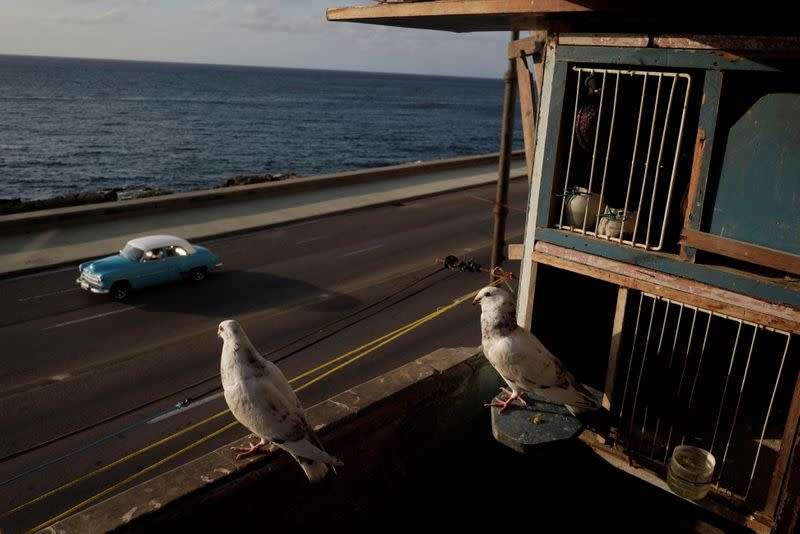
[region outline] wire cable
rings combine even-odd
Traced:
[[[471,293],[453,301],[452,303],[406,325],[344,354],[330,360],[326,363],[293,378],[289,382],[295,382],[309,375],[349,356],[355,354],[352,358],[299,386],[293,390],[299,392],[317,382],[405,334],[474,297],[480,290]],[[229,413],[231,411],[227,409],[145,447],[118,460],[59,487],[0,515],[0,519],[7,517],[44,499],[108,470],[157,446],[167,442],[206,423]],[[85,500],[59,515],[31,529],[31,533],[44,528],[84,507],[129,482],[190,450],[196,446],[237,425],[239,421],[235,421],[172,454]],[[506,282],[509,278],[499,278],[489,285],[497,285]]]

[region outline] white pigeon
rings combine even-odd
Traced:
[[[481,305],[481,322],[482,346],[485,356],[511,389],[500,388],[509,397],[486,406],[500,407],[500,414],[515,400],[526,406],[523,394],[535,394],[551,402],[565,405],[573,415],[598,407],[588,392],[553,354],[532,334],[517,324],[514,301],[507,292],[499,288],[489,286],[480,290],[472,303]]]
[[[226,401],[236,419],[251,431],[261,441],[246,448],[231,448],[238,453],[237,460],[253,454],[269,442],[291,454],[303,469],[311,482],[322,480],[329,472],[329,465],[342,465],[341,461],[325,452],[317,436],[307,421],[303,407],[283,374],[275,364],[263,358],[253,346],[240,324],[234,320],[227,320],[220,323],[217,334],[223,341],[221,360],[221,378]]]

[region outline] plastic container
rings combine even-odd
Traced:
[[[675,446],[669,465],[666,479],[669,486],[676,494],[690,500],[699,500],[705,497],[711,485],[716,462],[714,457],[710,452],[698,447],[686,445]]]

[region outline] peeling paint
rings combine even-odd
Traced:
[[[224,475],[227,475],[231,473],[232,472],[230,469],[224,468],[218,468],[214,469],[214,472],[218,472]]]
[[[149,502],[149,505],[153,508],[151,509],[155,510],[159,509],[162,505],[157,501],[153,499],[152,498]]]
[[[200,478],[203,482],[208,483],[214,482],[212,481],[214,480],[210,477],[206,475],[202,475]]]
[[[127,512],[121,517],[121,521],[124,523],[131,521],[135,512],[137,511],[138,507],[134,506]]]

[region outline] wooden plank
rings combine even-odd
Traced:
[[[706,73],[703,89],[697,136],[687,199],[687,213],[684,220],[684,231],[698,230],[701,225],[709,172],[711,166],[712,150],[714,141],[724,79],[724,73],[720,71],[710,71]],[[694,261],[695,255],[694,250],[681,243],[681,257],[690,261]]]
[[[617,373],[617,367],[622,339],[625,313],[629,289],[625,287],[619,287],[612,332],[604,390],[602,402],[602,406],[610,411],[613,404],[613,395],[616,383]]]
[[[556,62],[556,54],[553,46],[548,42],[544,60],[546,61],[545,75],[542,81],[542,86],[539,121],[536,134],[538,140],[533,161],[532,180],[528,197],[527,216],[525,231],[523,257],[527,259],[522,263],[520,268],[519,295],[517,305],[517,316],[519,324],[530,330],[532,322],[534,297],[537,281],[537,264],[527,261],[533,251],[535,242],[537,238],[537,215],[543,181],[548,183],[550,179],[544,180],[544,149],[550,134],[550,120],[551,98],[554,81],[554,66]],[[555,123],[560,120],[559,115],[555,114]],[[549,197],[544,200],[549,203]]]
[[[531,35],[531,36],[519,39],[511,42],[508,47],[508,60],[515,59],[520,57],[533,55],[539,50],[538,45],[539,41],[542,41],[535,35]],[[544,33],[542,32],[534,32],[537,33]]]
[[[524,256],[523,257],[524,251],[524,244],[508,244],[507,256],[509,260],[522,260]]]
[[[800,436],[798,427],[800,423],[800,374],[799,372],[795,382],[793,398],[788,412],[780,447],[771,479],[764,511],[769,516],[775,518],[778,513],[780,503],[784,501],[784,510],[787,516],[791,515],[794,519],[795,527],[800,521]],[[791,486],[788,479],[795,478],[795,483]],[[797,532],[793,528],[785,532]],[[785,518],[781,518],[781,522],[785,522]],[[785,509],[786,504],[790,509]]]
[[[641,34],[597,34],[575,33],[563,33],[558,35],[557,42],[560,45],[589,46],[641,47],[646,47],[650,45],[651,37]]]
[[[726,52],[714,50],[677,50],[661,48],[618,48],[599,46],[583,46],[561,45],[559,49],[559,61],[624,65],[646,65],[651,68],[696,68],[710,70],[748,70],[772,72],[795,71],[800,70],[800,65],[797,61],[783,62],[767,62],[759,58],[747,58]]]
[[[686,245],[698,249],[768,267],[791,273],[800,275],[800,255],[780,251],[708,233],[692,230],[684,230],[683,238]]]
[[[328,21],[357,21],[361,19],[398,18],[417,17],[434,17],[482,15],[544,14],[575,13],[616,10],[621,11],[624,6],[616,7],[624,2],[603,1],[537,0],[533,3],[529,0],[452,0],[446,1],[412,2],[388,2],[367,6],[361,6],[330,8],[326,11]]]
[[[673,254],[654,252],[628,246],[621,246],[605,239],[586,236],[570,231],[539,227],[536,231],[537,239],[568,248],[646,268],[653,269],[684,279],[721,288],[725,290],[751,296],[753,298],[800,310],[800,293],[795,282],[778,279],[772,279],[743,271],[681,261]]]
[[[691,49],[757,51],[800,51],[800,37],[794,36],[742,36],[710,35],[663,35],[654,37],[653,45],[658,48]]]
[[[800,333],[800,311],[791,307],[760,300],[749,296],[638,266],[625,263],[537,240],[531,260],[610,282],[622,286],[644,291],[729,316],[793,333]]]
[[[535,97],[531,79],[532,75],[528,68],[526,60],[524,56],[516,57],[516,66],[519,94],[524,145],[525,149],[528,180],[529,187],[532,181],[532,172],[535,147],[536,118]]]

